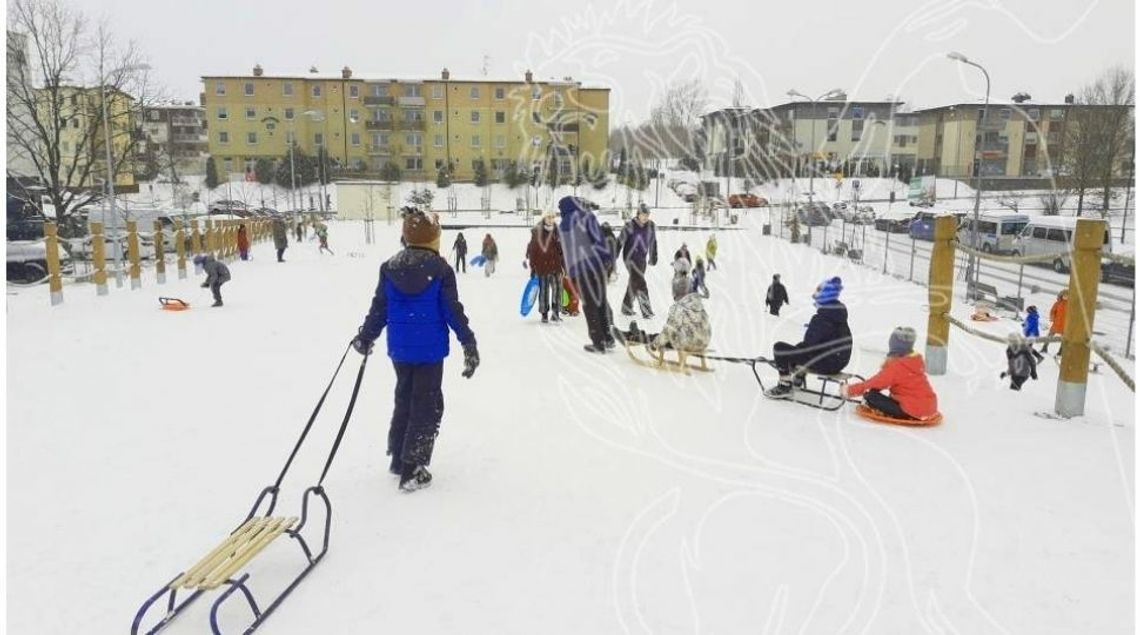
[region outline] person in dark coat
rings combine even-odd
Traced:
[[[781,307],[785,304],[790,304],[786,289],[780,280],[780,274],[773,274],[772,282],[767,291],[765,303],[768,307],[771,315],[778,316]]]
[[[561,321],[560,310],[561,301],[563,256],[560,242],[554,220],[554,213],[547,213],[532,230],[526,253],[531,273],[539,279],[538,304],[542,322]]]
[[[237,236],[237,245],[241,260],[245,261],[249,259],[250,242],[245,224],[241,224],[238,229]]]
[[[620,243],[612,227],[607,221],[602,224],[602,231],[609,249],[610,253],[616,255],[620,250]],[[607,270],[607,279],[610,281],[614,280],[616,276],[616,260],[612,261]]]
[[[452,250],[455,255],[455,271],[466,273],[466,266],[467,244],[462,232],[459,232],[456,239],[453,244]]]
[[[1006,351],[1008,369],[1000,374],[1001,379],[1009,377],[1011,383],[1009,389],[1019,391],[1024,383],[1030,378],[1037,380],[1038,378],[1036,369],[1039,362],[1044,360],[1044,356],[1036,351],[1027,341],[1024,336],[1017,333],[1011,333],[1007,339],[1008,345]]]
[[[449,354],[449,328],[454,331],[464,350],[464,377],[470,378],[480,363],[475,338],[458,297],[455,273],[439,253],[441,231],[437,219],[418,211],[405,216],[402,233],[408,245],[381,266],[379,279],[369,311],[351,345],[362,355],[370,355],[374,342],[387,326],[387,347],[396,375],[394,409],[388,436],[388,454],[392,456],[389,472],[400,475],[399,489],[408,492],[430,486],[432,477],[426,468],[430,463],[444,408],[442,388],[443,361]]]
[[[691,255],[686,243],[683,243],[674,255],[674,261],[679,258],[683,258],[688,261],[691,268],[693,261]]]
[[[485,276],[488,277],[495,272],[496,264],[499,258],[499,252],[496,242],[490,233],[487,233],[483,241],[481,253],[485,260],[484,267]]]
[[[648,319],[654,316],[651,305],[645,278],[646,266],[656,266],[658,258],[655,223],[650,219],[648,206],[642,204],[635,217],[625,224],[618,241],[621,247],[621,254],[629,275],[627,286],[621,309],[623,315],[630,316],[634,315],[633,305],[635,297],[644,318]]]
[[[773,344],[773,361],[780,375],[778,384],[764,393],[771,398],[790,398],[793,394],[793,372],[798,368],[805,368],[811,372],[819,374],[834,374],[842,371],[850,361],[852,342],[846,307],[839,300],[842,284],[840,277],[833,277],[820,284],[813,296],[817,312],[811,319],[802,342],[794,345],[781,341]]]
[[[283,255],[288,245],[288,229],[283,218],[278,217],[273,219],[272,224],[272,230],[274,245],[277,255],[277,262],[284,262]]]
[[[573,286],[578,290],[591,342],[584,347],[586,351],[602,353],[616,344],[611,332],[612,318],[606,295],[606,268],[613,260],[597,219],[589,209],[587,203],[576,197],[566,196],[559,201],[560,220],[559,229],[566,273],[573,281]]]
[[[295,227],[295,239],[299,244],[303,239],[303,223],[300,221],[298,221]]]
[[[206,281],[201,284],[201,288],[209,288],[215,300],[211,307],[222,307],[223,303],[220,291],[222,285],[231,280],[231,275],[227,266],[210,254],[199,254],[193,258],[194,264],[200,266],[207,275]]]

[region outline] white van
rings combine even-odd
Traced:
[[[1044,266],[1051,266],[1057,273],[1066,273],[1069,269],[1072,238],[1078,219],[1074,217],[1040,216],[1035,217],[1026,224],[1018,240],[1017,247],[1011,254],[1032,256],[1046,254],[1057,254],[1052,261],[1038,263]],[[1111,242],[1107,223],[1105,223],[1105,231],[1102,251],[1111,252]]]
[[[1019,248],[1019,238],[1030,220],[1030,216],[1006,210],[980,212],[977,223],[978,229],[977,233],[978,249],[988,253],[1004,254],[1013,252]],[[973,214],[966,214],[959,227],[958,238],[962,245],[973,246],[975,227]]]

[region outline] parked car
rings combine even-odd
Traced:
[[[219,214],[230,214],[241,217],[246,217],[250,214],[250,210],[246,204],[236,200],[228,200],[224,199],[212,202],[208,208],[208,214],[212,215]]]
[[[728,206],[734,208],[755,208],[764,206],[768,203],[756,195],[751,193],[731,194],[728,199]]]
[[[827,206],[823,204],[815,203],[809,205],[805,205],[799,208],[796,213],[800,222],[809,226],[823,226],[830,225],[831,219]]]
[[[1102,282],[1115,284],[1130,287],[1134,287],[1135,280],[1134,273],[1134,265],[1107,260],[1102,261],[1101,278]]]
[[[7,264],[6,270],[7,280],[13,282],[34,283],[44,280],[48,274],[46,239],[37,240],[11,240],[7,242],[6,250]],[[60,248],[59,252],[61,272],[69,275],[73,274],[74,270],[67,241],[59,241]]]
[[[1054,254],[1053,260],[1036,263],[1042,266],[1049,266],[1057,273],[1069,272],[1070,264],[1071,243],[1078,218],[1073,217],[1039,216],[1033,218],[1026,224],[1011,253],[1015,256],[1024,255],[1031,256],[1035,255]],[[1103,243],[1105,250],[1111,250],[1112,246],[1109,232],[1106,228]]]
[[[875,218],[873,222],[875,230],[891,233],[908,233],[909,229],[909,225],[912,219],[908,217],[891,216],[893,217],[883,217]]]
[[[978,248],[985,252],[1003,254],[1013,252],[1018,246],[1020,235],[1030,220],[1030,216],[1010,211],[989,211],[979,214],[978,231]],[[962,218],[958,231],[958,238],[961,244],[972,245],[974,240],[974,220],[972,215],[961,214]]]

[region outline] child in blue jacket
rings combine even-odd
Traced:
[[[432,478],[426,467],[430,462],[443,411],[442,377],[444,359],[449,353],[449,328],[455,332],[464,350],[464,377],[470,378],[479,364],[475,338],[458,297],[454,270],[439,253],[441,231],[437,219],[417,210],[408,210],[404,217],[402,234],[407,246],[380,267],[380,277],[370,309],[352,344],[361,355],[369,355],[375,341],[386,326],[388,352],[396,373],[395,404],[388,437],[388,453],[392,456],[390,472],[400,476],[399,489],[408,493],[429,486]]]
[[[1031,305],[1027,308],[1023,328],[1023,336],[1027,338],[1032,337],[1039,337],[1039,321],[1040,317],[1036,306]]]

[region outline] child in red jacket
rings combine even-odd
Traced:
[[[917,336],[912,328],[898,326],[890,336],[888,357],[878,373],[865,381],[849,385],[846,391],[848,397],[863,395],[866,406],[893,418],[913,420],[925,420],[938,414],[937,398],[926,376],[923,358],[912,350]],[[880,393],[884,389],[889,390],[889,396]]]

